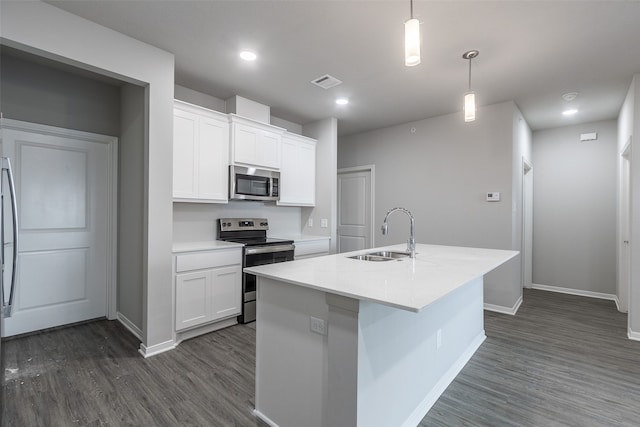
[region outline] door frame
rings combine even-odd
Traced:
[[[118,166],[118,137],[110,136],[39,124],[11,119],[1,118],[0,128],[6,128],[20,131],[36,133],[60,137],[73,137],[97,143],[106,144],[108,153],[108,174],[107,185],[108,189],[107,212],[108,217],[107,231],[106,288],[106,301],[105,314],[109,320],[116,320],[117,314],[117,206]],[[0,142],[2,137],[0,132]]]
[[[620,163],[619,178],[620,187],[619,208],[618,241],[617,289],[616,302],[618,310],[622,312],[628,312],[629,308],[629,304],[631,279],[631,260],[630,256],[632,243],[630,238],[631,234],[631,171],[632,165],[631,161],[632,140],[630,136],[619,154]],[[627,284],[621,283],[621,272],[626,267],[626,276]],[[622,255],[625,251],[625,245],[627,245],[626,252],[628,255],[627,263],[623,260]],[[626,226],[626,233],[627,231],[626,242],[623,234]],[[623,286],[627,288],[622,293]],[[627,173],[623,173],[626,167]],[[626,183],[622,181],[626,179]],[[622,193],[626,191],[626,195]]]
[[[371,248],[376,248],[375,237],[375,169],[375,165],[369,164],[370,165],[365,165],[353,167],[341,168],[337,170],[337,176],[343,174],[359,172],[370,172],[370,204],[369,208],[371,217],[370,233],[371,237]],[[340,215],[340,209],[339,200],[337,200],[338,204],[337,214]],[[337,252],[337,245],[336,250]]]
[[[530,246],[532,247],[533,241],[529,246],[527,239],[527,216],[526,212],[527,206],[527,195],[533,205],[533,182],[531,182],[531,194],[527,191],[526,178],[528,174],[533,173],[533,163],[523,156],[522,159],[522,192],[521,196],[522,202],[522,213],[521,262],[522,263],[521,270],[521,287],[532,287],[526,285],[526,257],[531,259],[530,265],[533,266],[532,257],[532,250],[527,252],[526,248]],[[533,211],[531,211],[531,222],[530,226],[533,227]],[[529,179],[533,179],[531,176]]]

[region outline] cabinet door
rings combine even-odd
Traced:
[[[197,196],[197,165],[194,161],[197,157],[198,116],[194,114],[181,110],[175,109],[174,115],[173,156],[173,198],[193,198]]]
[[[237,123],[233,125],[234,151],[234,162],[244,163],[252,165],[258,165],[258,148],[260,133],[259,129],[258,129],[242,124]]]
[[[315,144],[302,141],[289,137],[282,138],[282,149],[280,185],[281,190],[278,205],[307,206],[315,206],[315,167],[316,149]]]
[[[212,290],[211,282],[212,278],[210,269],[204,271],[184,273],[176,275],[176,330],[180,330],[205,323],[211,320],[211,288]]]
[[[199,155],[197,160],[198,164],[198,198],[227,202],[228,198],[228,149],[229,143],[228,122],[211,118],[201,117],[199,124]]]
[[[299,182],[298,187],[298,201],[304,205],[315,205],[316,170],[316,148],[315,144],[308,144],[304,143],[299,145],[298,150],[298,178]]]
[[[212,270],[212,283],[213,287],[212,298],[212,321],[230,316],[240,314],[242,301],[241,289],[242,285],[241,278],[242,273],[240,264],[233,266],[218,268]]]
[[[261,129],[257,154],[258,162],[263,166],[276,169],[279,169],[281,165],[281,159],[280,155],[281,147],[281,137],[278,133],[262,130]]]

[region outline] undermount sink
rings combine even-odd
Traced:
[[[348,258],[360,260],[379,262],[384,261],[390,261],[411,256],[409,252],[389,251],[374,251],[376,252],[365,253],[367,254],[356,255],[348,257]]]
[[[356,255],[348,257],[349,258],[358,260],[373,261],[379,262],[382,261],[390,261],[394,259],[392,258],[373,255],[368,254],[364,254],[362,255]]]
[[[377,251],[375,252],[369,253],[366,255],[385,257],[394,259],[407,257],[411,256],[409,252],[391,251]]]

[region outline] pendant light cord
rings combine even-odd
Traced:
[[[411,0],[410,3],[410,14],[412,20],[414,18],[413,11],[413,0]]]
[[[471,90],[471,64],[472,60],[470,57],[469,62],[469,93]]]

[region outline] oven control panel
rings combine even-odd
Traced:
[[[267,218],[244,218],[240,219],[236,218],[220,218],[218,221],[220,231],[230,231],[253,230],[269,230]]]

